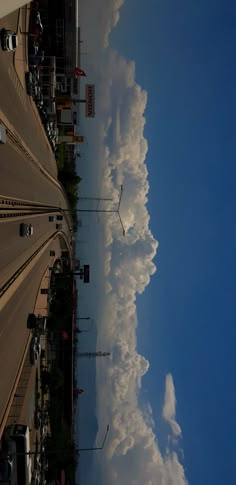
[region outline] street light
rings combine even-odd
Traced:
[[[110,427],[108,423],[106,430],[104,438],[101,446],[97,447],[83,448],[76,448],[74,451],[75,453],[79,453],[83,451],[93,451],[102,450],[104,447],[109,430]],[[41,455],[41,451],[31,451],[27,452],[19,452],[13,453],[13,455],[18,456],[24,456],[28,455],[30,456]],[[71,453],[71,450],[65,449],[56,449],[52,450],[48,450],[44,453],[47,455],[55,454],[60,452],[67,453]]]
[[[79,329],[81,328],[76,329],[76,333],[80,333],[89,332],[92,328],[94,321],[95,320],[90,318],[92,317],[80,317],[76,318],[76,321],[79,320],[91,320],[89,329],[83,330]]]
[[[105,444],[106,440],[109,430],[109,425],[108,423],[105,435],[103,441],[102,445],[100,447],[84,448],[80,448],[77,450],[75,450],[79,452],[84,451],[89,451],[102,450]]]
[[[124,237],[125,235],[125,230],[120,214],[119,210],[120,210],[121,201],[123,193],[123,185],[121,185],[120,188],[120,197],[119,197],[117,209],[77,209],[76,212],[95,213],[117,213],[119,218],[120,223],[122,228],[122,233]],[[59,209],[62,210],[64,209]]]

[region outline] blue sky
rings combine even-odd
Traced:
[[[137,348],[132,344],[127,351],[139,360],[137,375],[142,376],[142,385],[136,390],[137,402],[130,396],[131,408],[144,416],[149,429],[142,427],[142,435],[151,439],[153,429],[158,443],[155,461],[155,474],[152,473],[148,455],[145,459],[146,472],[135,477],[137,483],[182,485],[188,482],[192,485],[230,485],[236,482],[234,462],[234,444],[236,393],[234,388],[235,344],[235,270],[236,234],[234,225],[236,168],[235,129],[235,72],[236,37],[235,32],[236,4],[232,1],[156,1],[126,0],[120,9],[121,2],[110,2],[109,7],[105,0],[100,2],[100,27],[111,32],[105,50],[99,44],[100,33],[93,24],[87,39],[88,53],[100,54],[101,66],[87,60],[86,71],[95,77],[98,70],[98,113],[111,118],[104,143],[109,147],[109,153],[98,149],[98,158],[103,154],[107,161],[104,171],[107,177],[107,166],[112,166],[112,175],[105,180],[130,186],[131,195],[136,178],[132,179],[126,160],[121,162],[117,147],[123,125],[129,134],[130,125],[125,118],[125,107],[117,116],[116,107],[122,104],[114,74],[103,78],[100,69],[114,58],[117,72],[131,69],[130,61],[135,61],[135,76],[134,89],[137,96],[136,84],[147,93],[147,102],[140,116],[147,120],[142,133],[148,144],[148,152],[142,150],[142,134],[140,134],[140,157],[147,168],[149,186],[147,207],[150,218],[142,213],[154,238],[160,242],[157,251],[146,226],[145,233],[150,247],[144,254],[151,254],[157,271],[150,266],[144,285],[137,297]],[[129,243],[134,251],[133,234],[139,211],[135,212],[135,203],[140,208],[136,193],[131,212],[131,198],[125,196],[122,218],[128,228],[128,243],[121,241],[116,226],[112,224],[113,235],[106,233],[111,269],[105,273],[110,285],[120,293],[120,287],[114,280],[120,276],[117,255],[121,257],[120,267],[130,256]],[[131,483],[126,465],[135,453],[140,457],[138,447],[142,441],[133,434],[133,439],[120,448],[114,444],[119,438],[124,445],[125,438],[117,437],[114,430],[108,454],[101,464],[110,471],[104,473],[103,483]],[[85,128],[89,136],[94,136],[98,125],[91,126],[91,121]],[[111,416],[116,424],[117,410],[113,402]],[[81,1],[83,14],[82,25],[86,25],[86,9]],[[117,350],[116,334],[111,332],[114,342],[114,355]],[[112,320],[112,306],[106,298],[106,304]],[[131,89],[128,80],[123,100]],[[105,88],[106,81],[110,86],[109,97]],[[132,105],[127,97],[127,113]],[[108,327],[103,329],[102,337],[108,334]],[[129,437],[131,432],[128,428],[123,433]],[[142,252],[135,245],[140,260]],[[139,413],[135,426],[142,420]],[[98,166],[101,178],[103,164]],[[147,409],[150,425],[145,414]],[[91,0],[90,6],[97,7]],[[121,367],[126,373],[127,367]]]

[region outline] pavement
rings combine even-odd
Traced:
[[[28,4],[20,9],[19,8],[18,17],[16,31],[17,32],[19,44],[17,49],[14,53],[14,66],[20,82],[25,90],[25,70],[28,70],[28,36],[22,32],[28,32],[29,25],[30,11],[30,4]]]
[[[24,14],[28,12],[28,9],[21,9],[22,13],[19,16],[19,11],[13,13],[3,19],[0,19],[0,29],[4,28],[19,32],[20,37],[19,54],[0,50],[1,79],[0,82],[0,108],[1,106],[0,121],[3,114],[7,120],[13,125],[18,135],[24,142],[42,166],[56,178],[58,173],[55,157],[45,133],[35,105],[31,98],[27,95],[24,83],[24,72],[27,68],[27,59],[25,59],[25,43],[28,42],[27,36],[21,35],[20,26],[24,27]]]

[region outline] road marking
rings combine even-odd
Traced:
[[[20,273],[15,280],[9,287],[1,297],[0,300],[0,311],[3,311],[2,310],[9,301],[18,288],[31,271],[51,244],[52,243],[52,239],[50,239],[43,247],[28,265]]]

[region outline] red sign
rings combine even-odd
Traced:
[[[86,117],[93,118],[95,117],[95,85],[90,84],[86,84]]]

